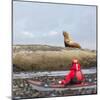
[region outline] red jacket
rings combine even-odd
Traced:
[[[82,72],[81,71],[80,64],[76,63],[77,64],[72,64],[72,66],[68,75],[66,75],[64,81],[63,79],[61,83],[63,84],[67,84],[71,82],[75,77],[77,78],[77,82],[82,81],[84,77],[83,76]]]
[[[70,77],[73,79],[76,75],[76,77],[79,81],[83,80],[83,73],[82,75],[80,64],[73,64],[71,69],[70,70]]]

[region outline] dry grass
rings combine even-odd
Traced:
[[[33,46],[29,47],[31,46],[18,46],[20,47],[15,49],[15,46],[14,48],[13,59],[13,63],[15,67],[19,69],[18,71],[24,71],[41,70],[41,71],[48,70],[62,70],[69,69],[70,65],[71,67],[71,61],[73,57],[78,58],[83,68],[85,67],[86,68],[96,66],[96,53],[92,51],[88,50],[75,49],[69,48],[68,49],[57,47],[50,47],[52,48],[45,46],[47,47],[43,46],[38,46],[38,48]]]

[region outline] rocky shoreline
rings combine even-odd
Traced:
[[[72,61],[73,58],[78,58],[79,61],[83,69],[84,68],[90,68],[94,66],[96,66],[97,61],[96,60],[96,52],[95,50],[83,49],[73,48],[57,47],[45,45],[14,45],[13,48],[13,70],[14,72],[18,71],[16,72],[25,71],[23,72],[28,71],[51,71],[55,70],[55,71],[59,70],[63,70],[70,69],[70,68]]]

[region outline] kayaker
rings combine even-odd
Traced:
[[[65,84],[63,85],[72,84],[82,83],[84,79],[83,72],[82,74],[80,63],[79,65],[78,59],[73,59],[72,61],[72,65],[70,71],[68,75],[66,75],[64,80],[59,81],[59,84]]]

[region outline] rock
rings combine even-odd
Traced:
[[[65,70],[70,69],[71,64],[72,62],[73,57],[78,58],[80,63],[83,68],[88,68],[96,66],[96,52],[94,52],[91,50],[80,49],[74,48],[55,47],[51,46],[39,45],[16,45],[14,46],[13,47],[13,65],[14,69],[12,70],[17,71],[34,71],[32,70],[37,71],[45,71],[50,70],[48,71],[57,70]]]

